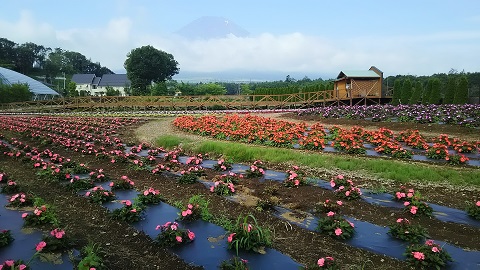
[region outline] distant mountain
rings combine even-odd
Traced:
[[[206,16],[195,20],[185,26],[179,30],[175,32],[177,34],[189,39],[201,39],[224,38],[232,35],[238,37],[245,37],[249,35],[249,32],[234,23],[230,20],[222,17]]]

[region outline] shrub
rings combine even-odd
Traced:
[[[42,239],[46,244],[46,246],[40,251],[45,252],[63,252],[69,250],[73,247],[73,243],[71,239],[66,235],[65,231],[58,228],[53,229],[55,230],[50,231],[50,233],[42,238]]]
[[[157,225],[156,229],[161,231],[156,238],[157,243],[161,246],[166,247],[171,247],[179,245],[183,243],[187,243],[193,241],[195,237],[195,234],[189,230],[183,229],[180,228],[178,222],[168,222],[163,225]]]
[[[222,270],[248,270],[248,266],[247,265],[248,261],[239,257],[235,256],[232,259],[223,261],[219,267]]]
[[[189,199],[188,203],[185,208],[181,209],[183,210],[179,213],[179,219],[182,220],[186,220],[190,221],[193,220],[202,219],[208,221],[212,219],[212,215],[209,211],[208,206],[209,202],[201,195],[194,195]]]
[[[142,192],[142,193],[137,196],[139,203],[146,205],[153,204],[157,204],[164,200],[160,194],[159,190],[157,190],[152,187],[151,187]]]
[[[237,255],[240,249],[248,251],[260,252],[263,247],[268,247],[272,245],[271,238],[271,233],[269,229],[260,227],[257,222],[254,216],[250,214],[244,217],[239,216],[229,235],[227,239],[229,249],[235,248]]]
[[[181,174],[180,178],[178,179],[178,183],[181,184],[193,184],[197,182],[198,177],[193,173],[189,171],[182,171]]]
[[[265,173],[266,167],[263,162],[259,160],[255,160],[253,164],[250,167],[250,168],[246,170],[246,177],[251,178],[258,177],[262,177]]]
[[[426,229],[420,225],[413,225],[408,219],[404,218],[398,218],[394,224],[390,225],[389,233],[392,237],[412,243],[417,243],[423,240],[428,237]]]
[[[437,244],[432,240],[428,240],[423,244],[417,244],[409,246],[404,254],[407,258],[407,262],[416,269],[440,269],[446,266],[449,261],[453,261],[451,257],[446,250],[442,249],[442,247]]]
[[[1,193],[8,194],[12,194],[20,192],[20,186],[15,182],[11,180],[9,180],[6,185],[1,187]]]
[[[235,188],[233,183],[226,183],[220,180],[219,181],[215,181],[213,186],[210,187],[210,191],[217,194],[218,195],[224,196],[228,196],[233,195],[234,192],[235,194]]]
[[[131,223],[140,221],[143,208],[141,206],[134,204],[129,200],[122,200],[123,207],[118,209],[115,209],[112,213],[113,218],[124,221],[128,223]]]
[[[113,192],[106,190],[103,187],[99,186],[95,186],[91,191],[87,191],[85,195],[85,196],[89,198],[91,202],[98,203],[102,203],[112,201],[115,199],[115,195]]]
[[[471,202],[466,202],[466,211],[469,216],[475,219],[480,220],[480,201],[476,201],[475,203]]]
[[[97,246],[93,244],[89,244],[83,248],[81,254],[83,258],[80,261],[77,266],[78,270],[89,270],[93,269],[100,270],[107,269],[102,258],[104,254],[102,250]]]
[[[10,244],[14,239],[11,234],[11,231],[9,230],[1,230],[0,233],[0,248],[6,246]]]
[[[286,171],[288,175],[287,176],[283,183],[287,187],[296,187],[307,184],[306,178],[304,177],[303,172],[300,171],[298,166],[293,166],[293,170],[288,170]]]
[[[328,212],[325,217],[320,218],[318,222],[317,230],[321,233],[327,234],[335,238],[342,239],[348,239],[352,237],[355,231],[354,228],[354,224],[342,217],[333,212]]]
[[[112,190],[124,190],[133,189],[134,187],[134,182],[130,180],[127,176],[122,176],[120,180],[115,180],[117,181],[110,182],[109,186],[110,186]]]

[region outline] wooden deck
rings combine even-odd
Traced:
[[[105,96],[101,97],[94,96],[71,98],[63,98],[51,100],[22,102],[4,104],[0,104],[0,111],[13,113],[30,112],[50,112],[83,111],[122,110],[160,110],[164,111],[185,110],[247,109],[271,109],[304,108],[337,104],[349,105],[373,103],[383,103],[382,100],[389,99],[388,97],[349,98],[339,99],[334,96],[334,90],[326,90],[328,91],[313,92],[279,95],[234,95],[212,96],[135,96],[121,97],[115,96],[109,97]]]

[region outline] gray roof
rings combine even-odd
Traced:
[[[74,74],[72,77],[71,81],[75,82],[77,84],[91,84],[95,77],[95,74]]]
[[[101,77],[95,77],[93,80],[92,84],[94,85],[98,85],[101,79]]]
[[[351,78],[380,78],[380,75],[379,75],[372,70],[351,70],[349,71],[341,71],[337,77],[337,79],[346,78],[344,77]]]
[[[59,95],[57,92],[40,82],[27,76],[9,69],[4,68],[0,66],[0,78],[2,83],[10,85],[18,83],[25,84],[29,85],[29,90],[35,95]]]
[[[101,79],[98,85],[100,87],[110,86],[115,87],[121,87],[130,86],[131,84],[130,80],[128,79],[126,74],[104,74]]]

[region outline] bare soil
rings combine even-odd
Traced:
[[[242,214],[253,213],[261,225],[269,227],[274,233],[273,247],[302,264],[313,264],[319,257],[334,256],[347,269],[352,266],[366,266],[362,269],[408,269],[403,262],[348,245],[324,235],[303,229],[276,217],[270,211],[257,211],[252,202],[259,198],[267,199],[273,196],[277,197],[281,205],[300,211],[311,211],[316,203],[335,198],[334,192],[311,186],[304,186],[297,188],[288,188],[279,183],[270,181],[262,182],[257,179],[245,179],[238,188],[242,193],[250,196],[250,200],[242,204],[236,203],[209,192],[203,184],[179,185],[174,178],[163,175],[153,175],[147,171],[133,171],[123,164],[111,163],[107,160],[96,160],[93,156],[85,155],[55,146],[47,146],[53,151],[80,163],[85,163],[92,169],[104,169],[107,175],[113,178],[120,178],[123,174],[135,181],[137,187],[141,188],[151,186],[159,190],[168,201],[187,201],[192,195],[203,194],[210,202],[210,211],[215,215],[235,219]],[[31,165],[1,155],[0,160],[0,168],[32,192],[56,207],[60,220],[82,244],[93,241],[99,244],[106,252],[106,260],[110,269],[195,269],[168,251],[159,247],[145,234],[137,231],[127,224],[109,218],[105,209],[99,205],[92,204],[57,184],[42,181],[37,178]],[[480,250],[480,229],[466,225],[442,222],[432,218],[421,217],[415,221],[427,228],[432,238],[445,241],[467,249]],[[345,126],[362,125],[367,128],[377,128],[381,125],[396,131],[412,128],[419,129],[422,133],[436,135],[446,133],[459,138],[479,140],[480,135],[461,128],[436,125],[419,126],[406,123],[376,123],[339,119],[335,121],[330,119],[300,118],[294,115],[274,115],[276,117],[298,121],[320,121],[326,125],[340,125]],[[478,189],[465,190],[461,187],[429,186],[416,187],[427,200],[442,205],[462,209],[466,200],[480,199]],[[341,213],[385,227],[402,215],[399,210],[370,204],[360,200],[346,203]],[[133,128],[118,131],[123,141],[148,142],[153,143],[155,137],[163,134],[180,133],[170,126],[171,119],[150,120]],[[31,145],[43,148],[22,135],[4,132],[5,137],[15,137]],[[350,176],[361,185],[377,185],[375,181],[365,177]],[[392,191],[397,188],[394,184],[388,185],[382,182],[383,186]],[[325,172],[325,179],[339,172]],[[210,170],[206,179],[212,179],[215,173]],[[196,136],[183,134],[194,140],[203,140]]]

